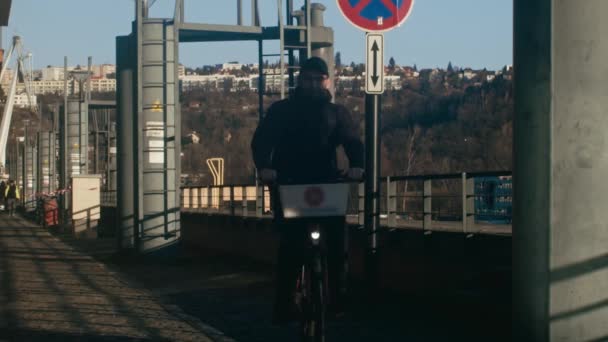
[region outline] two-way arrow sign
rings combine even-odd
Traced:
[[[382,94],[384,91],[384,69],[383,54],[384,50],[383,39],[383,34],[372,34],[368,33],[366,36],[366,84],[365,88],[367,94]]]

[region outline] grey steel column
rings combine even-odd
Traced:
[[[108,173],[107,177],[108,187],[109,191],[115,193],[117,189],[117,157],[116,124],[111,122],[108,133],[107,171]]]
[[[17,145],[18,144],[8,144],[7,149],[8,147],[8,156],[9,160],[8,167],[9,179],[14,179],[14,178],[16,174],[16,160],[17,154],[15,153],[15,149]]]
[[[52,184],[54,155],[53,154],[55,141],[53,132],[38,132],[38,170],[37,177],[38,191],[42,193],[49,193],[54,191]]]
[[[143,197],[143,216],[140,251],[146,253],[173,244],[179,239],[179,159],[180,137],[179,116],[175,109],[178,103],[176,96],[177,81],[175,31],[169,20],[159,19],[144,19],[142,27],[142,54],[140,58],[141,82],[139,86],[141,91],[141,115],[142,121],[140,125],[142,136],[139,151],[143,157],[140,171],[143,175],[142,191]]]
[[[31,185],[32,183],[32,189],[30,201],[30,208],[35,211],[36,205],[36,197],[39,191],[37,179],[38,175],[38,165],[37,161],[38,149],[35,143],[31,146],[31,154],[32,180]]]
[[[26,201],[27,197],[26,193],[27,191],[27,164],[26,166],[27,160],[27,144],[25,140],[21,146],[21,168],[20,173],[21,189],[21,205],[25,208]]]
[[[175,125],[173,142],[175,166],[175,191],[173,191],[173,200],[169,195],[169,204],[173,206],[176,223],[174,227],[176,231],[176,238],[179,239],[181,235],[181,174],[182,170],[181,161],[181,148],[182,134],[181,130],[182,124],[179,79],[179,26],[173,25],[166,29],[173,31],[173,44],[167,42],[166,58],[172,55],[173,63],[173,68],[169,62],[167,65],[167,76],[168,80],[173,79],[173,85],[168,84],[166,92],[173,92],[173,99],[172,97]],[[168,109],[167,116],[171,115]],[[171,100],[168,94],[168,102]],[[171,73],[173,73],[173,77],[170,77]]]
[[[513,328],[516,341],[601,341],[608,337],[608,238],[606,201],[608,185],[604,180],[608,170],[606,135],[608,129],[606,85],[608,42],[605,38],[608,27],[605,15],[608,11],[608,1],[515,0],[515,70],[513,254]]]
[[[117,134],[116,138],[117,148],[116,160],[117,164],[117,181],[116,185],[117,205],[117,237],[119,249],[134,248],[136,244],[137,231],[135,205],[136,189],[136,178],[135,167],[136,159],[135,140],[137,136],[136,124],[135,97],[134,79],[136,78],[135,43],[134,36],[127,36],[117,37],[116,43],[117,79]]]
[[[36,169],[35,165],[36,155],[36,149],[34,145],[26,142],[25,148],[24,169],[24,190],[22,195],[23,199],[24,206],[26,211],[30,211],[34,209],[34,199],[36,191]]]
[[[312,56],[322,58],[327,63],[329,71],[329,75],[331,82],[330,90],[332,97],[335,96],[335,58],[333,42],[334,42],[333,29],[327,28],[329,32],[331,44],[322,43],[324,44],[316,44],[314,35],[311,34],[312,40]],[[311,6],[311,27],[324,27],[324,12],[326,8],[323,4],[317,3],[313,3]]]
[[[89,174],[89,153],[88,149],[89,143],[88,106],[88,102],[86,99],[86,95],[81,91],[80,95],[80,100],[78,101],[79,111],[79,123],[79,145],[78,149],[80,153],[80,168],[79,174]]]
[[[60,139],[61,144],[60,151],[60,162],[61,166],[60,171],[60,189],[66,189],[69,185],[69,161],[67,132],[68,130],[68,94],[68,60],[66,56],[64,59],[64,97],[63,110],[61,111],[60,120],[61,124],[59,125]],[[66,201],[63,201],[63,210],[67,209],[67,205]]]
[[[83,103],[78,99],[73,99],[68,99],[67,122],[67,131],[63,134],[66,134],[67,146],[67,152],[68,166],[67,171],[68,185],[69,183],[69,176],[76,175],[86,174],[84,168],[86,164],[84,161],[83,143],[82,132],[83,128],[82,117]]]
[[[242,0],[237,0],[237,25],[243,25],[243,5]]]
[[[20,189],[20,192],[23,193],[23,169],[24,143],[21,143],[17,141],[17,149],[16,147],[17,156],[16,175],[15,180],[17,185]]]

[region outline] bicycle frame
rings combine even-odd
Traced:
[[[303,318],[302,331],[305,340],[320,342],[324,341],[326,301],[328,290],[327,270],[322,227],[319,221],[329,217],[342,217],[346,216],[347,201],[349,189],[349,183],[330,183],[323,184],[287,185],[279,186],[279,196],[283,211],[283,220],[289,220],[306,219],[306,226],[311,248],[308,261],[303,265],[298,284],[300,292],[300,297],[296,296],[296,300],[300,302],[300,307]]]

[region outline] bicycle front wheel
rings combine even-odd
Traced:
[[[320,258],[315,261],[315,264],[307,268],[307,279],[309,279],[307,288],[309,296],[307,303],[308,307],[306,311],[306,316],[303,327],[304,339],[305,341],[316,342],[324,342],[325,338],[325,302],[326,298],[324,270],[323,264]]]

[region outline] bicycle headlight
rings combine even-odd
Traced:
[[[315,231],[311,232],[311,238],[314,240],[318,240],[320,237],[320,232],[318,231]]]

